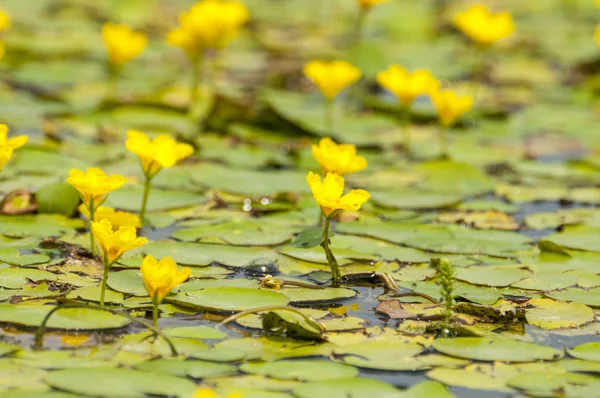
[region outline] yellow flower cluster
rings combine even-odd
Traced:
[[[89,212],[93,214],[98,207],[105,201],[109,193],[121,187],[125,182],[125,177],[116,174],[108,175],[99,168],[88,168],[85,172],[78,169],[70,169],[67,181],[70,184],[78,191],[84,204],[87,208]]]
[[[178,269],[177,265],[171,257],[165,257],[158,262],[153,256],[149,255],[144,258],[141,267],[141,272],[145,287],[149,295],[158,303],[164,299],[172,289],[183,282],[188,279],[192,271],[191,269],[186,267]]]
[[[11,138],[8,138],[8,134],[9,130],[8,126],[4,124],[0,124],[0,172],[4,166],[11,158],[15,149],[19,148],[25,145],[28,140],[28,136],[19,136]]]
[[[340,60],[328,61],[315,60],[306,64],[304,68],[304,73],[321,91],[324,96],[329,100],[335,98],[343,89],[359,80],[362,74],[360,69],[345,61]]]
[[[219,50],[225,47],[235,37],[242,26],[246,23],[249,18],[248,10],[242,2],[235,0],[204,0],[193,4],[191,8],[179,16],[179,26],[170,32],[166,38],[169,43],[182,49],[191,56],[198,55],[202,50],[209,49]]]
[[[515,27],[510,13],[506,12],[493,13],[483,5],[477,4],[462,12],[458,12],[455,16],[455,24],[460,30],[478,44],[486,46],[492,44],[513,34]]]
[[[131,152],[139,157],[142,169],[147,178],[153,178],[162,168],[169,168],[175,165],[178,161],[188,157],[195,151],[192,146],[188,144],[178,142],[166,134],[160,135],[151,140],[148,136],[141,132],[132,129],[128,133],[128,138],[126,142],[126,148]]]
[[[132,213],[123,211],[117,211],[111,207],[99,206],[96,210],[94,216],[94,220],[101,220],[106,219],[112,224],[113,230],[116,230],[122,226],[133,226],[137,228],[142,227],[141,222],[138,216]],[[85,204],[79,206],[80,213],[85,217],[90,218],[90,212]]]
[[[127,62],[139,56],[144,50],[148,43],[147,36],[143,33],[134,31],[132,28],[124,24],[116,24],[108,22],[103,25],[102,30],[102,35],[108,55],[108,59],[110,64],[116,67],[121,66]]]

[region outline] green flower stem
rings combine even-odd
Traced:
[[[140,221],[142,225],[142,228],[145,224],[145,218],[147,207],[147,203],[151,187],[151,183],[153,176],[151,176],[147,173],[145,173],[145,178],[143,195],[141,208],[140,215]]]
[[[106,262],[107,253],[106,255],[106,252],[103,258],[103,269],[104,267],[103,275],[101,283],[100,305],[102,307],[104,307],[105,298],[105,294],[107,282],[110,266],[111,265]]]
[[[442,124],[440,131],[440,158],[443,159],[448,159],[449,157],[449,126]]]
[[[358,46],[362,42],[364,26],[365,21],[370,9],[361,7],[357,16],[353,34],[353,45]]]
[[[329,236],[331,219],[334,213],[333,212],[330,216],[325,218],[325,221],[323,233],[324,240],[321,244],[325,252],[328,263],[331,269],[332,277],[332,286],[337,287],[340,285],[341,275],[337,261],[331,250],[330,245],[330,241]]]
[[[325,126],[327,131],[329,135],[333,136],[335,132],[335,117],[334,113],[335,109],[334,105],[335,103],[334,98],[325,98]]]
[[[107,308],[91,304],[82,304],[75,302],[72,304],[68,303],[55,307],[45,316],[35,334],[35,343],[34,347],[37,349],[43,349],[43,338],[47,328],[47,324],[52,315],[59,310],[73,308],[89,308],[108,312],[115,315],[123,316],[133,322],[140,324],[150,330],[155,336],[159,336],[165,340],[171,351],[172,356],[177,356],[178,353],[172,341],[157,328],[145,321],[137,318],[126,312],[111,308]]]
[[[204,72],[204,59],[203,54],[200,50],[198,53],[194,55],[189,57],[191,66],[191,70],[190,93],[190,105],[189,103],[190,110],[192,109],[194,104],[198,101],[199,95],[198,87],[201,82]]]
[[[109,62],[108,67],[107,83],[106,100],[108,101],[117,100],[118,89],[117,84],[121,69],[120,66],[115,65]]]
[[[402,104],[401,107],[402,125],[404,150],[406,154],[410,153],[411,147],[411,138],[410,134],[411,120],[411,103],[407,104]]]
[[[160,303],[158,299],[158,292],[155,292],[154,296],[153,297],[153,325],[155,329],[158,329],[159,309],[159,305]]]

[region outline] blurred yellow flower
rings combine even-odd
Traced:
[[[596,27],[595,34],[595,39],[598,46],[600,47],[600,25]]]
[[[471,96],[457,96],[457,94],[451,90],[443,90],[430,93],[431,99],[436,108],[440,121],[446,126],[450,126],[455,123],[458,118],[463,114],[469,111],[473,105],[473,100]]]
[[[400,65],[395,64],[389,66],[387,70],[377,73],[377,81],[380,86],[394,94],[402,104],[409,105],[417,97],[428,93],[439,88],[440,82],[428,70],[420,69],[410,73],[406,69]]]
[[[163,168],[169,168],[173,166],[179,161],[193,154],[194,150],[192,146],[188,144],[178,142],[167,135],[160,135],[151,140],[147,135],[139,131],[131,130],[128,133],[128,138],[126,142],[126,148],[140,158],[142,169],[146,177],[151,178]]]
[[[382,3],[389,1],[390,0],[357,0],[361,8],[362,7],[364,9],[368,9],[377,4]]]
[[[0,33],[9,29],[11,25],[11,19],[10,17],[4,10],[0,9]]]
[[[10,148],[14,150],[23,146],[28,142],[28,136],[19,136],[11,138],[8,138],[8,134],[9,130],[8,126],[4,124],[0,124],[0,147],[6,147]]]
[[[97,221],[104,219],[108,220],[112,225],[113,230],[117,230],[122,226],[133,226],[137,228],[141,228],[141,222],[138,216],[132,213],[124,211],[117,211],[111,207],[100,206],[95,211],[94,216],[94,220]],[[80,204],[79,209],[81,214],[88,218],[90,217],[90,212],[85,204]]]
[[[141,272],[145,287],[149,295],[159,303],[163,300],[166,295],[175,287],[188,279],[192,271],[191,268],[184,268],[178,269],[177,265],[171,257],[164,257],[158,262],[153,256],[149,255],[144,258],[141,267]]]
[[[0,59],[2,59],[3,58],[5,54],[5,50],[3,42],[0,39]]]
[[[148,42],[147,36],[143,33],[134,31],[132,28],[124,24],[116,24],[108,22],[102,26],[102,34],[104,42],[108,55],[109,62],[115,66],[120,66],[129,61],[135,58],[141,54],[147,46]]]
[[[118,230],[114,231],[111,222],[106,219],[91,222],[91,229],[93,234],[105,267],[109,267],[121,257],[126,252],[132,249],[145,245],[148,241],[146,237],[137,237],[137,229],[133,226],[121,226]]]
[[[510,13],[505,11],[494,14],[482,4],[476,4],[465,11],[459,12],[455,15],[455,24],[460,30],[474,41],[482,45],[489,45],[497,41],[505,38],[513,34],[515,27]]]
[[[11,159],[13,152],[12,148],[6,147],[0,147],[0,171],[1,171],[6,163]]]
[[[310,172],[307,174],[307,182],[312,191],[314,199],[321,207],[325,216],[328,217],[336,210],[347,210],[356,211],[360,209],[361,205],[369,199],[370,195],[367,191],[360,189],[356,190],[352,190],[348,193],[344,195],[344,178],[334,173],[328,173],[322,182],[320,175]]]
[[[201,387],[196,390],[196,391],[193,397],[194,398],[219,398],[219,395],[212,389],[205,387]],[[231,393],[227,395],[223,398],[244,398],[243,394],[237,393]]]
[[[249,19],[249,13],[246,7],[242,2],[235,0],[206,0],[197,2],[187,11],[182,13],[179,18],[179,26],[168,34],[167,41],[171,44],[180,47],[189,54],[194,54],[204,49],[223,49],[235,37],[240,29]]]
[[[318,145],[312,145],[312,152],[313,156],[321,166],[325,173],[335,173],[341,175],[348,173],[361,171],[367,167],[367,162],[364,157],[356,155],[356,146],[349,144],[337,144],[330,138],[322,138]]]
[[[326,61],[314,60],[306,64],[304,68],[304,73],[321,91],[326,98],[331,100],[337,96],[343,89],[359,80],[362,74],[360,69],[345,61],[340,60]]]
[[[98,168],[89,168],[84,172],[78,169],[70,169],[69,176],[66,181],[79,191],[81,197],[83,202],[88,208],[92,212],[105,201],[107,194],[121,187],[125,183],[125,179],[122,175],[113,174],[107,176],[104,171]]]

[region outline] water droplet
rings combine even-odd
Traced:
[[[261,198],[260,203],[263,205],[268,205],[270,203],[270,199],[265,197],[266,198]]]
[[[247,212],[249,212],[252,208],[253,207],[249,204],[244,204],[243,206],[243,210]]]

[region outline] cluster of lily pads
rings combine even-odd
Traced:
[[[596,4],[543,0],[503,3],[511,12],[492,12],[492,2],[331,0],[312,8],[302,0],[267,2],[263,0],[153,0],[93,3],[77,0],[3,0],[0,21],[0,139],[0,325],[0,396],[10,398],[39,398],[176,396],[201,398],[366,397],[442,397],[486,395],[595,397],[599,390],[600,244],[600,169],[596,67],[600,51],[594,38]]]

